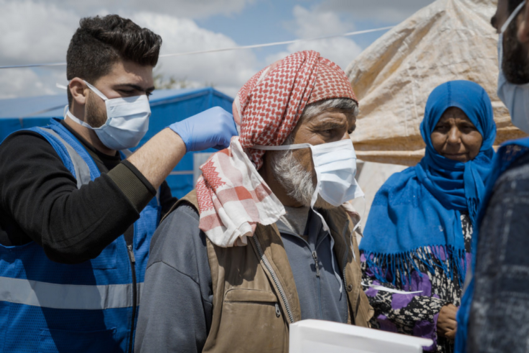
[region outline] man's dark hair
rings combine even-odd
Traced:
[[[517,84],[522,84],[529,83],[529,55],[528,48],[523,44],[519,42],[517,35],[518,27],[516,19],[513,19],[505,31],[503,38],[503,52],[502,69],[507,80],[512,83]],[[508,12],[510,16],[523,0],[508,0]]]
[[[101,77],[109,73],[114,63],[120,60],[133,62],[143,66],[156,66],[162,41],[161,37],[146,28],[142,28],[129,19],[123,18],[117,15],[108,15],[103,17],[88,17],[80,19],[80,25],[71,39],[67,53],[67,79],[70,80],[76,77],[82,78],[88,82],[93,83]],[[68,89],[68,100],[71,105],[72,97]]]

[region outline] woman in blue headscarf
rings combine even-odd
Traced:
[[[439,86],[429,95],[421,128],[421,134],[426,144],[425,156],[418,165],[391,176],[375,196],[360,246],[362,254],[366,292],[375,311],[376,325],[382,329],[433,339],[434,345],[427,351],[452,352],[457,327],[456,318],[457,308],[460,304],[466,268],[470,261],[472,228],[476,228],[478,206],[485,195],[485,183],[490,174],[496,130],[490,98],[482,87],[470,81],[450,81]]]

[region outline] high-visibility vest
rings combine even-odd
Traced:
[[[48,259],[42,247],[33,241],[20,246],[0,246],[0,352],[132,352],[141,291],[148,259],[150,240],[160,220],[160,209],[158,199],[154,197],[134,225],[133,243],[128,246],[123,235],[119,237],[103,250],[100,255],[92,260],[73,265],[57,263]],[[66,167],[76,177],[78,188],[101,175],[91,157],[77,139],[57,121],[53,120],[47,128],[32,128],[31,130],[39,133],[52,145]]]

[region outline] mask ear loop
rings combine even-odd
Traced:
[[[83,81],[90,89],[91,90],[95,93],[102,99],[106,102],[108,99],[105,95],[94,86],[87,82],[88,81],[83,80]]]
[[[63,110],[63,117],[65,121],[67,117],[68,118],[71,118],[69,119],[80,125],[88,128],[94,130],[90,125],[80,120],[71,113],[69,109],[69,104],[66,104]],[[67,90],[69,88],[66,86],[64,86],[58,83],[55,84],[58,88]],[[84,82],[88,85],[89,85],[86,81]],[[68,81],[68,85],[69,83],[71,81]]]
[[[514,17],[518,15],[518,14],[526,3],[526,0],[523,1],[523,2],[519,4],[517,8],[513,11],[509,17],[503,25],[500,32],[502,32],[499,34],[503,35],[503,34],[514,18]]]
[[[526,3],[526,1],[524,0],[518,6],[511,14],[502,26],[500,30],[500,32],[498,40],[498,63],[500,71],[502,70],[503,54],[503,39],[504,33],[513,20],[519,13],[523,7]]]

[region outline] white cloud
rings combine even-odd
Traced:
[[[74,12],[58,8],[54,5],[46,5],[42,3],[34,3],[30,1],[0,1],[1,10],[0,15],[0,57],[0,63],[7,64],[21,64],[56,61],[65,61],[65,56],[69,41],[78,25],[79,18]]]
[[[2,70],[0,77],[0,99],[21,97],[26,96],[33,96],[55,94],[59,94],[62,92],[55,87],[55,82],[58,82],[58,78],[56,74],[44,77],[37,75],[32,69],[18,69],[14,70]]]
[[[294,7],[293,11],[294,17],[294,22],[290,24],[297,36],[302,39],[344,33],[354,29],[354,23],[343,21],[336,13],[328,11],[321,11],[315,8],[310,10],[298,5]],[[345,37],[337,37],[320,40],[296,42],[287,46],[286,50],[267,57],[267,63],[272,63],[292,53],[303,50],[313,50],[317,51],[323,56],[333,61],[344,69],[363,50],[352,40]]]
[[[348,32],[354,28],[353,22],[346,22],[342,21],[336,12],[326,11],[312,11],[296,4],[293,10],[295,28],[294,33],[300,38],[309,38],[321,36],[338,34]]]
[[[166,75],[201,83],[212,83],[217,87],[224,87],[235,91],[243,85],[256,71],[256,58],[251,51],[241,50],[243,51],[234,51],[175,57],[161,58],[159,62],[161,72]],[[213,32],[199,27],[195,22],[189,19],[182,19],[169,16],[143,12],[130,17],[142,26],[146,26],[162,36],[163,42],[161,54],[187,52],[238,46],[232,39],[222,34]]]
[[[246,5],[256,0],[147,0],[114,1],[102,0],[81,1],[61,0],[0,0],[0,31],[5,34],[0,37],[0,65],[65,61],[66,51],[71,37],[78,25],[81,16],[114,12],[118,9],[119,13],[160,34],[164,41],[162,53],[186,52],[234,46],[238,45],[230,37],[201,28],[191,17],[203,17],[218,14],[232,14],[240,12]],[[308,8],[297,5],[292,8],[293,19],[288,26],[296,36],[303,39],[346,32],[354,29],[354,18],[395,18],[409,14],[432,0],[403,0],[397,2],[393,0],[324,0],[319,5]],[[193,87],[209,83],[232,96],[264,63],[258,63],[253,51],[236,51],[160,59],[157,72],[180,79],[186,79]],[[58,93],[54,86],[57,81],[64,83],[65,71],[41,70],[5,70],[0,71],[1,80],[6,84],[0,86],[0,96],[26,95]],[[361,52],[361,48],[350,38],[333,38],[324,40],[300,42],[291,44],[276,54],[266,57],[266,65],[297,51],[309,49],[315,50],[344,68]]]
[[[325,0],[316,8],[320,11],[329,11],[337,13],[346,13],[353,20],[359,20],[367,19],[380,21],[390,23],[398,23],[407,18],[420,9],[431,4],[434,0],[357,0]]]
[[[288,45],[287,50],[267,57],[267,63],[270,64],[294,52],[305,50],[314,50],[320,53],[322,56],[331,60],[340,66],[344,71],[348,64],[353,60],[361,53],[362,49],[353,41],[347,38],[340,37],[318,41],[298,42]]]
[[[231,15],[240,12],[249,3],[255,0],[159,0],[133,0],[119,1],[97,0],[82,1],[62,0],[36,0],[46,4],[55,4],[63,8],[68,8],[76,11],[83,16],[92,15],[103,10],[108,13],[118,13],[136,11],[146,11],[164,14],[176,17],[205,18],[214,15]]]
[[[65,61],[67,48],[72,35],[78,26],[79,16],[73,11],[42,3],[29,1],[0,1],[2,8],[0,15],[0,31],[7,34],[0,37],[0,65],[21,64]],[[165,75],[188,80],[194,86],[212,83],[229,94],[234,94],[256,71],[256,58],[250,50],[160,59],[157,71]],[[125,16],[161,35],[163,40],[162,53],[170,53],[203,50],[237,45],[232,39],[224,35],[203,29],[190,19],[183,18],[143,11],[126,13]],[[1,70],[0,97],[37,95],[58,93],[54,86],[56,82],[65,83],[65,68],[57,69],[22,70],[18,69]]]

